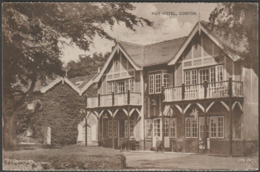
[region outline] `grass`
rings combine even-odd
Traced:
[[[49,168],[54,169],[120,169],[124,168],[125,164],[125,159],[123,155],[119,151],[107,148],[99,147],[94,147],[78,146],[74,145],[72,146],[54,147],[50,148],[37,146],[23,147],[18,148],[13,151],[3,151],[3,158],[5,159],[28,160],[32,160],[36,162],[46,162],[50,164]]]

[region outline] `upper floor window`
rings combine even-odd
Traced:
[[[127,92],[129,89],[132,93],[134,90],[134,83],[132,78],[130,79],[128,79],[116,81],[112,81],[107,83],[107,94],[111,94],[112,92],[116,93],[120,93]]]
[[[204,83],[204,81],[213,82],[223,81],[223,65],[217,65],[219,66],[215,66],[207,68],[198,69],[186,70],[184,73],[184,81],[185,85],[194,85],[200,83]]]
[[[161,74],[155,74],[155,93],[160,93],[161,91]]]
[[[168,87],[169,83],[169,74],[167,73],[159,73],[155,74],[150,74],[149,77],[149,94],[156,94],[161,93],[162,90],[161,89],[162,86],[167,87]]]

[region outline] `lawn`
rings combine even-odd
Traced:
[[[3,157],[4,161],[3,165],[3,169],[9,170],[14,169],[34,170],[55,169],[64,169],[68,170],[77,169],[121,169],[125,167],[125,157],[117,150],[107,148],[99,147],[93,147],[79,146],[73,145],[75,146],[52,147],[54,148],[42,147],[38,146],[22,147],[16,149],[12,151],[3,151]]]

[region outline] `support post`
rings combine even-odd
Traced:
[[[161,109],[162,119],[162,149],[163,153],[165,148],[164,147],[164,141],[165,143],[164,136],[164,126],[165,128],[164,123],[164,113],[163,115],[164,107],[163,103],[164,97],[164,87],[162,87],[161,102],[160,100],[161,105]]]
[[[207,136],[208,132],[207,134],[208,127],[207,122],[207,114],[206,110],[205,106],[206,108],[206,103],[204,103],[204,136],[205,150],[203,151],[207,152],[207,142],[208,134]]]
[[[98,106],[100,106],[100,94],[98,92]]]
[[[232,78],[229,78],[229,114],[230,118],[229,131],[229,156],[233,157],[232,156],[232,136],[233,138],[232,133]]]
[[[112,145],[113,149],[115,149],[114,138],[114,118],[112,116]]]
[[[88,101],[87,93],[84,97],[85,98],[85,102],[86,108],[88,106],[87,99]]]
[[[127,95],[127,103],[129,106],[130,102],[130,90],[128,90]]]
[[[85,118],[85,146],[87,146],[87,135],[88,137],[87,132],[87,124],[88,126],[87,121],[87,115]]]
[[[204,98],[207,98],[207,91],[208,85],[208,81],[204,81],[203,85],[204,89]]]
[[[185,84],[182,84],[182,100],[186,99],[185,98]]]
[[[128,117],[127,115],[128,120],[127,125],[128,125],[127,130],[128,128],[128,140],[127,149],[129,152],[130,148],[130,116],[129,111],[130,113],[130,108],[129,105],[127,109]]]
[[[112,92],[112,106],[114,106],[114,92]]]

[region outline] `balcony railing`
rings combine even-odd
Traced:
[[[96,107],[106,107],[113,106],[132,105],[141,105],[141,93],[133,92],[127,91],[129,92],[123,93],[115,93],[103,95],[99,95],[94,97],[87,97],[86,99],[87,103],[87,107],[91,108]]]
[[[208,83],[206,82],[202,84],[190,85],[185,85],[183,84],[182,86],[165,88],[164,94],[165,96],[165,102],[175,101],[186,100],[191,100],[208,98],[212,98],[233,97],[243,97],[243,83],[239,81],[232,81],[230,78],[228,81],[214,82]]]

